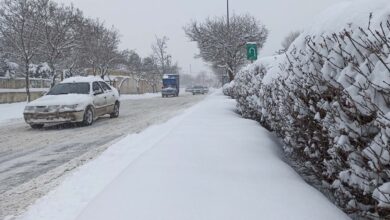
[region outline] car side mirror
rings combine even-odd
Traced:
[[[48,92],[49,91],[42,91],[41,94],[41,96],[45,96]]]
[[[102,94],[102,92],[100,91],[94,91],[93,94],[94,96]]]

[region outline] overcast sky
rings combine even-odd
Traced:
[[[113,25],[120,31],[122,38],[121,49],[133,49],[143,56],[151,55],[151,43],[155,40],[155,36],[167,36],[170,40],[168,43],[169,51],[182,68],[183,72],[188,73],[191,65],[193,74],[203,70],[208,70],[207,65],[198,59],[194,59],[194,54],[199,53],[195,43],[191,43],[185,36],[183,27],[192,20],[202,21],[209,16],[224,16],[226,13],[226,0],[56,0],[68,4],[71,2],[77,7],[83,10],[87,17],[99,18],[108,25]],[[269,28],[270,34],[265,46],[260,52],[260,56],[266,56],[271,55],[280,48],[281,41],[291,31],[304,29],[317,14],[331,5],[346,0],[230,0],[231,13],[248,13],[254,16]]]

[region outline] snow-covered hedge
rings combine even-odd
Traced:
[[[390,6],[387,0],[365,0],[339,4],[322,14],[319,19],[298,38],[284,55],[262,59],[239,72],[232,86],[223,91],[237,99],[239,109],[243,116],[255,119],[282,137],[285,143],[285,151],[298,163],[308,169],[334,194],[337,204],[349,213],[369,217],[390,218]]]
[[[225,84],[222,89],[224,94],[228,96],[234,97],[233,96],[233,91],[234,85],[234,81],[231,82],[226,84]]]

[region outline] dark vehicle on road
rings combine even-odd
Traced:
[[[189,86],[191,87],[187,87],[185,90],[185,92],[189,92],[192,93],[193,87],[194,86]]]
[[[194,86],[192,90],[192,94],[194,95],[199,94],[205,94],[206,92],[203,86]]]
[[[162,82],[163,82],[162,95],[163,99],[164,97],[168,97],[170,96],[175,97],[179,96],[180,84],[180,78],[178,74],[164,74]]]

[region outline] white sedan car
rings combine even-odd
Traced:
[[[109,85],[100,78],[96,77],[73,77],[64,80],[64,81],[56,85],[44,96],[27,104],[24,111],[24,119],[32,128],[37,129],[41,128],[46,124],[53,124],[70,122],[73,123],[80,123],[86,126],[91,125],[98,117],[109,113],[111,118],[115,118],[119,116],[119,106],[120,108],[119,94],[117,90]]]

